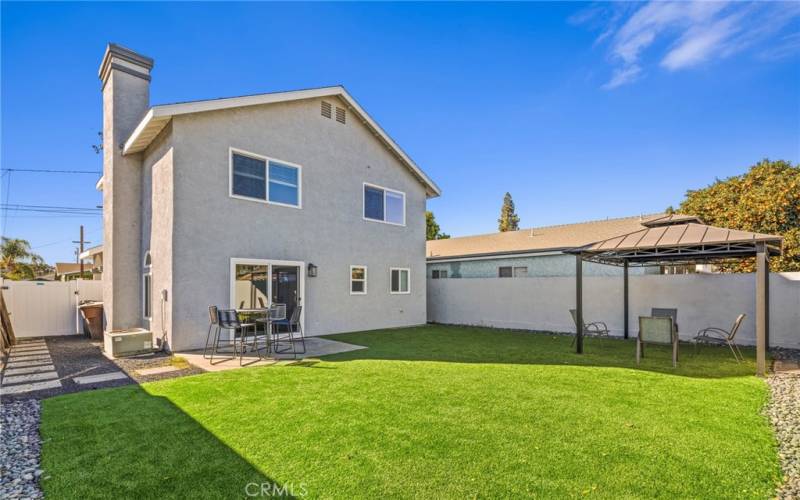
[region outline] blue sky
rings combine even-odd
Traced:
[[[800,9],[796,3],[685,3],[389,4],[41,3],[1,3],[2,169],[101,170],[101,158],[91,150],[101,126],[101,100],[97,70],[106,42],[115,41],[155,58],[150,100],[153,104],[337,84],[342,84],[442,188],[445,195],[429,202],[443,230],[455,236],[495,231],[503,193],[512,192],[523,227],[547,225],[655,212],[680,202],[685,191],[740,172],[764,157],[800,162]],[[91,207],[101,204],[93,175],[4,173],[0,193],[2,203]],[[101,218],[10,212],[4,234],[27,239],[50,262],[70,260],[81,222],[93,244],[101,240]]]

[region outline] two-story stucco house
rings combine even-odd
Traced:
[[[152,331],[156,344],[163,342],[172,350],[203,347],[208,326],[208,306],[246,308],[286,302],[289,309],[302,305],[303,330],[310,335],[423,324],[426,320],[425,199],[440,195],[440,190],[341,86],[153,106],[148,101],[153,60],[111,43],[107,48],[98,74],[102,82],[104,155],[103,179],[104,237],[102,274],[107,330],[145,328]]]

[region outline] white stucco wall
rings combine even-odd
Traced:
[[[172,349],[202,347],[208,327],[207,307],[211,304],[230,306],[230,258],[272,259],[311,262],[318,266],[317,278],[306,278],[304,308],[306,333],[311,335],[421,324],[426,322],[425,251],[425,188],[350,111],[345,125],[320,116],[320,99],[204,113],[174,117],[172,127],[172,159],[174,182],[172,297]],[[302,165],[302,210],[229,197],[229,147]],[[406,192],[406,227],[363,220],[362,193],[364,181]],[[405,296],[389,294],[389,267],[411,268],[411,293]],[[368,265],[368,295],[361,296],[349,294],[349,265]],[[342,105],[337,99],[328,99],[334,104]]]
[[[575,277],[546,277],[510,279],[490,278],[428,280],[428,320],[432,322],[552,331],[575,332],[575,327],[568,310],[575,307]],[[690,339],[699,329],[710,326],[730,327],[739,313],[746,313],[747,317],[737,337],[740,343],[755,344],[755,278],[753,274],[691,274],[687,275],[657,275],[631,276],[629,281],[630,335],[635,335],[638,328],[638,316],[649,316],[651,307],[677,308],[681,338]],[[770,277],[770,344],[800,349],[800,273],[772,273]],[[605,321],[614,335],[623,335],[623,280],[618,277],[584,277],[584,321]]]

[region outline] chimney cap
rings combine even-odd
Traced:
[[[103,59],[98,72],[98,76],[105,84],[111,69],[120,69],[135,76],[150,80],[149,74],[154,64],[154,60],[116,43],[108,43]]]

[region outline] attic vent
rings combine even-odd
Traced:
[[[345,109],[337,106],[336,109],[336,121],[337,121],[343,124],[346,122],[346,118]]]
[[[325,101],[322,101],[321,106],[321,114],[323,117],[330,118],[332,117],[332,108],[331,104]]]

